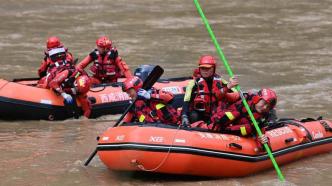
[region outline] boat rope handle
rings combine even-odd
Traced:
[[[232,147],[242,150],[242,146],[239,144],[235,143],[231,143],[230,142],[229,147]]]
[[[91,87],[93,88],[90,87],[89,91],[94,92],[100,92],[104,90],[105,90],[106,86],[102,86],[102,89],[100,90],[96,90],[96,91],[91,89],[95,88],[97,87]]]
[[[180,130],[179,130],[181,126],[182,125],[179,125],[174,133],[172,140],[172,142],[168,149],[167,153],[161,162],[154,168],[150,169],[146,169],[143,164],[138,161],[139,160],[134,159],[130,162],[138,168],[143,171],[150,172],[156,171],[158,169],[165,163],[170,154],[171,148],[173,147],[175,138],[177,134]]]
[[[312,136],[310,132],[305,126],[298,122],[294,121],[290,121],[292,120],[286,122],[288,123],[285,124],[289,125],[291,125],[301,128],[299,129],[303,129],[306,133],[306,137],[310,142],[314,140],[313,139]]]
[[[291,137],[293,138],[289,138],[285,139],[285,143],[287,144],[291,142],[295,141],[295,138]]]

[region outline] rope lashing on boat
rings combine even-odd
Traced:
[[[172,142],[168,149],[167,153],[163,159],[155,168],[149,169],[145,168],[143,164],[141,163],[136,159],[131,160],[131,164],[135,166],[139,169],[143,171],[150,172],[152,172],[158,170],[166,161],[170,154],[171,148],[173,147],[175,138],[177,134],[180,130],[179,130],[181,126],[182,125],[179,125],[174,133],[172,140]]]
[[[319,123],[322,125],[327,132],[332,132],[332,128],[330,127],[326,121],[320,121]]]

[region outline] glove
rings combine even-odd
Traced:
[[[147,91],[143,89],[139,89],[139,91],[137,93],[138,98],[140,99],[144,99],[149,100],[151,98],[151,94]]]
[[[190,123],[187,115],[183,114],[182,117],[182,126],[185,128],[190,128]]]
[[[67,104],[73,104],[74,101],[71,95],[66,93],[61,93],[61,95],[64,99],[64,103]]]

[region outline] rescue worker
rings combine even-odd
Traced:
[[[91,73],[92,71],[93,77],[91,78],[92,84],[95,84],[117,82],[117,79],[121,77],[125,77],[127,78],[132,76],[131,72],[125,61],[119,56],[116,48],[112,46],[112,42],[107,36],[102,36],[96,40],[96,44],[97,48],[95,49],[77,65],[77,68],[82,70],[88,66],[92,62],[94,63],[90,68]]]
[[[201,120],[210,123],[210,119],[212,115],[212,111],[217,108],[218,105],[224,105],[228,102],[234,102],[239,99],[239,95],[237,92],[232,94],[231,89],[238,84],[237,78],[231,78],[229,83],[226,83],[219,75],[215,73],[216,69],[216,62],[213,56],[205,55],[200,58],[198,65],[198,70],[194,70],[193,80],[190,81],[187,86],[182,109],[182,125],[185,127],[190,125],[188,124]]]
[[[178,124],[178,120],[179,118],[176,109],[169,105],[166,105],[173,100],[174,96],[172,93],[165,91],[152,88],[151,90],[146,90],[142,89],[143,83],[141,79],[134,75],[133,77],[126,79],[123,83],[122,89],[134,100],[136,100],[133,108],[125,117],[124,122],[160,122],[166,124]]]
[[[234,134],[244,136],[252,135],[255,130],[247,111],[243,104],[242,100],[240,100],[225,109],[219,108],[217,110],[212,117],[213,126],[212,124],[210,128],[208,125],[208,129],[214,131]],[[244,95],[252,112],[254,117],[262,129],[263,123],[267,123],[269,116],[270,112],[275,106],[277,102],[277,98],[276,93],[272,90],[267,88],[263,88],[257,93],[245,93]]]
[[[43,88],[47,88],[47,83],[48,85],[47,79],[51,79],[54,78],[56,71],[60,68],[62,68],[67,65],[73,65],[73,57],[71,53],[69,53],[67,48],[64,48],[64,45],[59,41],[61,40],[57,37],[53,36],[47,39],[46,45],[45,56],[39,69],[38,70],[38,74],[41,79],[38,81],[37,86]],[[53,76],[54,77],[49,77],[49,76]]]
[[[88,101],[87,93],[90,89],[91,83],[90,79],[86,74],[85,72],[74,68],[69,68],[71,69],[66,69],[56,74],[56,76],[50,81],[48,86],[58,94],[62,96],[64,100],[65,105],[76,105],[76,102],[75,97],[78,99],[81,104],[83,112],[83,115],[88,118],[90,117],[91,111],[91,104],[89,100]]]

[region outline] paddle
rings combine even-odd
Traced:
[[[213,32],[208,22],[208,21],[203,12],[198,1],[199,0],[194,0],[194,3],[197,9],[198,13],[199,13],[212,40],[219,56],[222,60],[227,70],[230,77],[234,76],[232,71],[221,49]],[[239,85],[237,85],[236,88],[239,92],[241,98],[244,105],[247,110],[250,117],[259,136],[262,136],[262,133],[253,115],[245,98],[244,97]],[[274,158],[268,145],[265,142],[264,146],[271,160],[278,175],[280,181],[284,181],[284,178],[279,168],[277,163]]]
[[[161,67],[157,65],[154,68],[150,73],[143,83],[142,88],[146,90],[151,89],[155,82],[160,78],[164,71]],[[133,100],[133,101],[127,108],[122,115],[117,121],[114,125],[113,127],[116,127],[120,125],[120,123],[122,120],[134,105],[136,101],[137,100]],[[84,164],[84,166],[88,166],[88,165],[93,158],[96,154],[98,150],[97,147],[91,154],[87,160]]]

